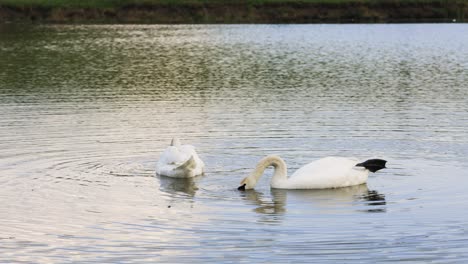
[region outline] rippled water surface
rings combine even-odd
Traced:
[[[45,26],[27,27],[12,25],[0,25],[0,263],[222,263],[338,263],[368,262],[463,263],[468,262],[468,159],[468,25],[309,25]],[[291,172],[308,162],[324,156],[380,157],[388,160],[388,168],[370,176],[367,185],[331,190],[284,191],[269,188],[270,169],[254,191],[238,192],[236,186],[266,154],[279,154],[285,159]],[[207,166],[206,175],[187,181],[156,176],[154,170],[159,155],[174,136],[195,146]]]

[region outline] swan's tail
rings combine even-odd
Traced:
[[[355,166],[362,167],[366,168],[367,169],[372,172],[375,172],[381,169],[386,168],[385,166],[387,161],[380,159],[370,159],[366,161],[361,163],[356,164]]]
[[[181,145],[180,140],[177,138],[173,138],[171,141],[170,147],[171,146],[175,146],[177,147]]]

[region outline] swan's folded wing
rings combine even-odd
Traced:
[[[173,165],[180,164],[186,161],[191,157],[185,153],[180,151],[177,147],[171,146],[170,146],[162,153],[158,162],[159,164],[164,165],[162,164]]]
[[[196,164],[195,160],[193,156],[190,157],[190,158],[181,164],[158,164],[157,168],[156,169],[156,173],[159,175],[181,178],[192,177],[196,175],[194,171]]]
[[[312,162],[297,170],[288,180],[291,187],[300,186],[310,188],[328,188],[331,186],[339,186],[346,181],[346,178],[349,172],[354,166],[356,164],[356,160],[351,158],[333,157],[327,157]]]
[[[296,177],[300,177],[303,175],[308,175],[308,177],[314,176],[318,176],[331,173],[334,174],[340,174],[347,171],[355,165],[358,160],[353,158],[331,157],[326,157],[312,162],[302,167],[295,172],[290,178]]]
[[[183,178],[190,177],[197,175],[203,174],[204,170],[204,164],[198,156],[195,151],[194,147],[189,145],[184,145],[180,146],[169,146],[161,155],[156,166],[156,174],[172,177],[179,177]]]
[[[195,169],[196,165],[196,162],[194,156],[191,156],[188,160],[183,163],[179,165],[174,169],[184,171],[189,171]]]

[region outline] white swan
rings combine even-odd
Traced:
[[[178,139],[172,139],[171,144],[161,155],[157,163],[156,168],[156,173],[160,175],[177,178],[188,178],[197,176],[203,174],[205,165],[203,161],[199,157],[196,152],[194,147],[191,145],[182,145]]]
[[[266,168],[270,166],[274,166],[274,173],[270,184],[272,188],[287,189],[317,189],[334,188],[358,185],[366,182],[368,177],[369,171],[375,172],[385,167],[386,160],[376,159],[372,159],[361,163],[356,159],[352,158],[334,157],[326,157],[310,163],[297,170],[291,177],[287,178],[287,167],[283,159],[275,155],[271,155],[260,160],[255,169],[250,175],[241,181],[241,185],[237,190],[253,189],[263,174]]]

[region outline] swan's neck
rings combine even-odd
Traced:
[[[278,156],[272,155],[270,155],[260,160],[251,176],[255,178],[255,182],[259,182],[258,181],[264,173],[267,167],[272,166],[274,167],[274,172],[273,176],[271,180],[271,185],[272,187],[276,186],[281,185],[281,183],[287,180],[287,168],[286,164],[283,159]]]

